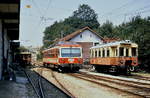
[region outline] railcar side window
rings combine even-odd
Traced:
[[[126,57],[130,56],[129,55],[129,49],[126,49]]]
[[[101,50],[99,50],[99,57],[101,57]]]
[[[109,49],[108,51],[107,49],[107,57],[109,57],[110,53]]]
[[[132,56],[136,56],[136,48],[132,48]]]
[[[94,51],[92,49],[92,57],[94,57]]]
[[[125,48],[121,47],[119,49],[119,56],[124,56],[124,49]]]
[[[114,55],[118,56],[118,49],[116,49],[116,54]]]
[[[97,57],[97,50],[95,50],[95,57]]]
[[[103,57],[105,57],[105,50],[103,48]]]

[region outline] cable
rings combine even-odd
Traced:
[[[131,6],[132,3],[136,3],[134,2],[138,0],[133,0],[130,2],[128,2],[119,7],[114,9],[109,12],[102,15],[101,17],[103,17],[107,15],[111,15],[117,10],[119,10],[129,5],[130,4]]]
[[[35,8],[36,7],[38,12],[42,15],[42,12],[41,12],[39,7],[38,6],[35,2],[34,0],[31,0],[33,4],[34,6],[35,4]]]
[[[147,12],[146,8],[150,8],[150,4],[148,5],[147,5],[143,7],[140,8],[128,13],[124,13],[127,15],[129,15],[137,13],[142,13],[140,12],[144,13],[146,11]]]

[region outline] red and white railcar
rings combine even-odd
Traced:
[[[75,71],[78,71],[80,69],[83,62],[82,55],[82,48],[79,44],[71,42],[60,42],[53,47],[47,49],[43,51],[43,63],[44,65],[52,68],[56,68],[60,71],[63,71],[67,69]]]

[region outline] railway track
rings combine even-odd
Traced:
[[[134,95],[138,97],[150,97],[150,85],[149,83],[145,83],[141,82],[143,83],[136,81],[131,81],[119,79],[114,78],[110,77],[100,76],[88,74],[83,72],[78,72],[80,73],[73,73],[68,75],[70,75],[77,78],[84,80],[100,85],[108,87],[116,90],[119,91]]]
[[[25,73],[27,77],[35,92],[38,97],[39,98],[45,98],[45,97],[42,85],[43,85],[41,80],[41,76],[37,76],[39,77],[35,80],[34,78],[31,78],[30,74],[26,71],[24,70]]]
[[[52,76],[60,86],[63,92],[64,92],[72,98],[76,98],[68,89],[61,84],[53,72],[52,70],[51,72]]]
[[[70,91],[62,85],[59,81],[59,79],[56,78],[55,75],[51,70],[52,77],[55,79],[56,82],[59,84],[59,86],[58,85],[56,85],[50,82],[47,79],[42,76],[42,69],[38,70],[38,72],[35,71],[35,73],[37,73],[42,79],[46,80],[48,83],[52,84],[54,87],[57,88],[60,92],[64,93],[66,96],[65,98],[75,98],[75,96],[73,94],[70,93]],[[60,96],[57,95],[56,97],[58,97],[58,98],[64,98],[61,95]],[[45,85],[44,88],[48,88]],[[51,98],[46,96],[45,98]],[[48,93],[47,90],[45,92],[47,92],[45,95]],[[42,88],[42,85],[41,85],[41,88]],[[40,68],[39,66],[38,68]],[[42,96],[41,98],[43,98]],[[61,86],[59,87],[59,86]],[[44,83],[43,83],[44,84]],[[61,96],[61,97],[60,96]],[[54,97],[55,98],[55,97]]]
[[[37,96],[37,98],[61,98],[59,97],[64,98],[75,98],[71,96],[70,95],[59,88],[44,78],[42,76],[42,70],[38,70],[40,71],[38,73],[34,71],[28,71],[30,70],[25,71],[24,69],[24,71],[27,77],[35,92]]]
[[[127,77],[137,79],[141,80],[150,81],[150,77],[144,76],[133,74],[132,75]]]

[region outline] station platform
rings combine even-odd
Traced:
[[[32,87],[28,81],[28,80],[25,75],[24,72],[19,70],[20,71],[14,71],[15,79],[11,79],[11,78],[8,80],[0,80],[0,98],[37,98],[37,96],[36,96],[34,91]]]
[[[9,81],[3,80],[4,81],[0,81],[0,98],[30,98],[28,96],[28,92],[27,88],[25,84],[19,83],[13,81]]]

